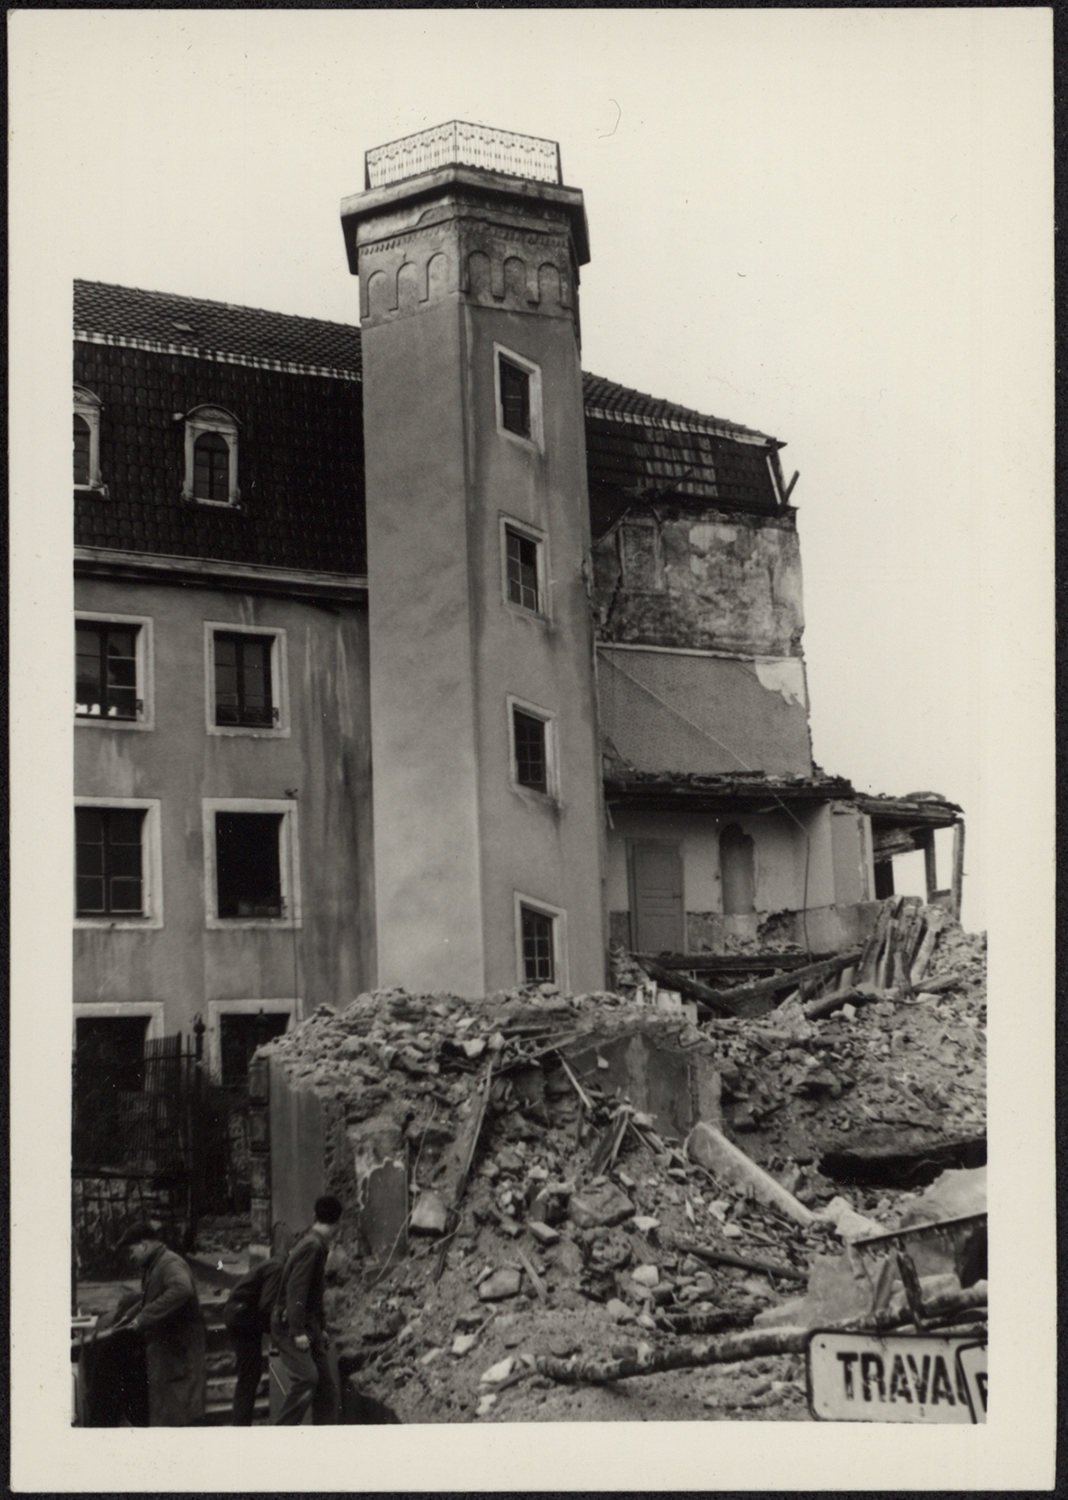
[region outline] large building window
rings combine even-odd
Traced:
[[[288,1000],[234,1000],[208,1002],[208,1053],[211,1072],[226,1087],[241,1087],[247,1084],[249,1063],[259,1047],[287,1030],[296,1004]]]
[[[270,813],[217,812],[215,820],[217,891],[217,913],[220,918],[279,918],[284,915],[281,880],[280,837],[281,815]]]
[[[144,915],[143,838],[144,811],[138,809],[118,807],[84,806],[76,808],[76,914],[80,916]]]
[[[238,477],[238,424],[233,415],[220,407],[200,406],[178,419],[184,421],[185,441],[185,462],[182,498],[206,504],[235,506],[239,500]]]
[[[236,924],[293,926],[300,923],[295,804],[286,800],[229,800],[207,799],[204,804],[208,927],[228,927]]]
[[[289,732],[285,631],[242,626],[215,621],[205,622],[205,660],[207,691],[207,727],[210,734],[234,735],[287,736]]]
[[[137,718],[142,706],[137,687],[137,626],[81,621],[76,625],[76,715],[83,717],[101,717],[133,720]]]
[[[75,622],[75,716],[78,723],[110,727],[143,729],[152,727],[151,674],[151,620],[145,617],[119,616],[79,613]]]
[[[214,638],[215,672],[215,721],[217,725],[245,725],[270,728],[277,718],[277,709],[273,703],[271,664],[273,638],[217,632]]]

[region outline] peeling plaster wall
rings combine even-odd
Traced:
[[[800,548],[792,509],[774,516],[717,513],[629,516],[594,545],[594,600],[600,640],[713,649],[773,656],[798,656],[804,624]]]
[[[598,649],[598,699],[602,732],[612,751],[635,770],[709,775],[756,771],[774,775],[812,775],[812,762],[803,661],[798,658],[756,662],[696,652],[633,648],[602,644]]]

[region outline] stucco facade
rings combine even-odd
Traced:
[[[83,716],[75,719],[75,806],[148,807],[143,833],[147,883],[145,916],[78,916],[74,934],[76,1015],[97,1004],[163,1006],[166,1030],[188,1032],[197,1016],[209,1027],[208,1052],[216,1056],[219,1017],[246,1001],[284,1002],[297,1018],[314,1005],[354,995],[374,980],[374,920],[366,609],[356,604],[317,607],[309,602],[261,595],[249,590],[108,578],[99,576],[77,577],[76,622],[135,622],[144,641],[139,688],[146,710],[133,722]],[[279,917],[224,918],[217,913],[212,818],[218,809],[277,817],[282,825],[280,878],[285,906]],[[267,729],[216,725],[211,687],[213,639],[241,631],[273,643],[278,725]]]

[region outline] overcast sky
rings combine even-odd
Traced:
[[[868,791],[936,790],[963,804],[968,818],[966,924],[983,926],[989,839],[983,768],[984,714],[1003,711],[984,689],[984,575],[1006,540],[991,531],[1006,506],[1019,520],[1022,547],[1041,546],[1050,515],[1041,445],[1048,444],[1048,390],[1043,390],[1049,264],[1048,65],[1044,11],[885,11],[474,12],[80,11],[22,13],[13,94],[13,161],[31,150],[38,167],[32,252],[62,286],[72,275],[342,320],[357,319],[356,285],[346,269],[338,217],[339,198],[362,188],[365,149],[453,117],[548,137],[560,142],[565,180],[584,189],[593,253],[581,283],[584,368],[780,437],[798,511],[805,579],[806,649],[816,761]]]

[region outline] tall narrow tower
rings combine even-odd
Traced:
[[[578,267],[589,259],[582,192],[561,185],[558,147],[551,142],[454,122],[368,152],[365,191],[343,201],[341,216],[351,271],[359,276],[363,346],[376,902],[379,984],[473,995],[543,979],[577,991],[604,983],[601,797],[590,623],[585,583],[589,525],[578,327]]]

